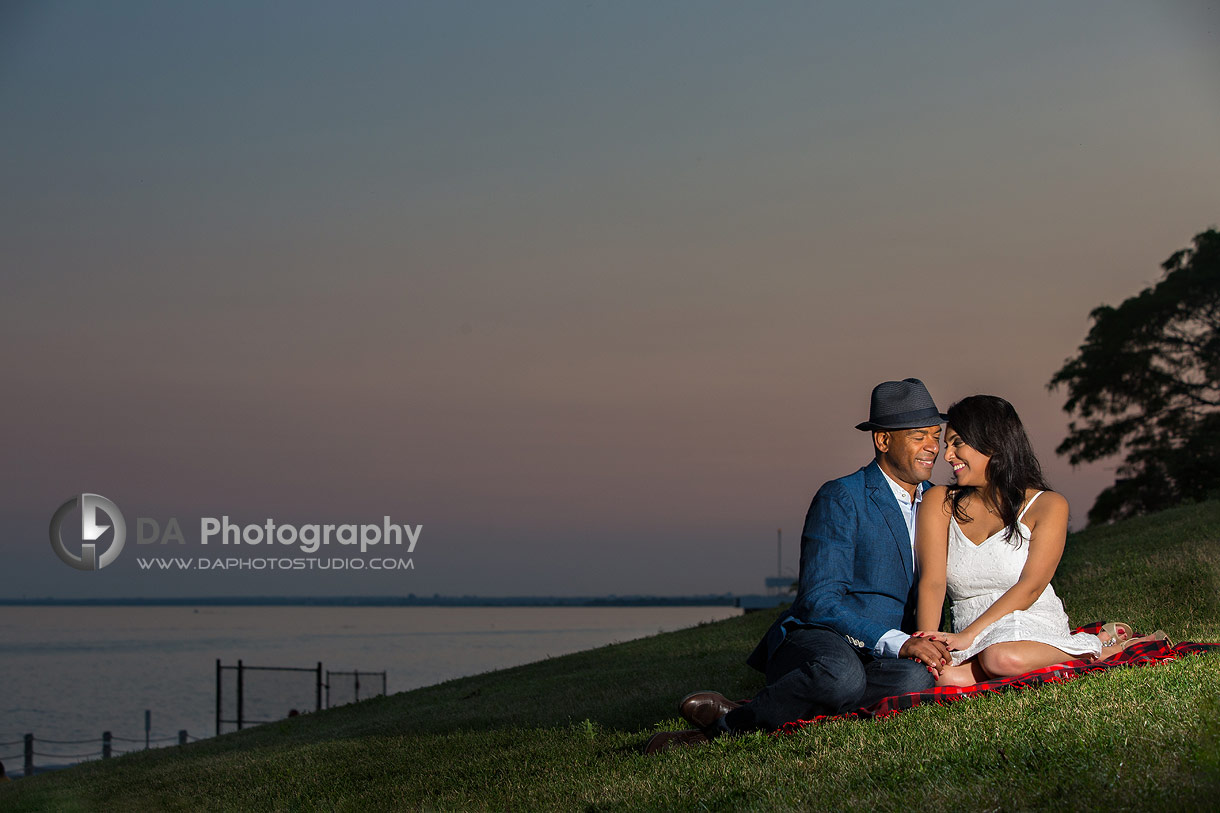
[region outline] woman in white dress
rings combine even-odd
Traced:
[[[925,491],[917,518],[916,556],[919,574],[917,634],[944,640],[953,654],[952,663],[930,668],[940,686],[965,686],[987,679],[1017,675],[1048,665],[1078,658],[1105,658],[1117,653],[1129,642],[1116,635],[1071,634],[1066,610],[1049,583],[1063,554],[1070,506],[1063,496],[1049,489],[1015,409],[1003,398],[977,394],[952,405],[947,414],[945,461],[953,468],[955,483]],[[939,632],[946,591],[952,602],[952,633]]]

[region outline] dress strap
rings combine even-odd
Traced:
[[[1040,495],[1045,492],[1039,491],[1029,499],[1025,506],[1018,516],[1017,520],[1019,523],[1025,514]]]

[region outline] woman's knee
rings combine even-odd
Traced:
[[[986,649],[978,656],[979,664],[988,675],[995,677],[1009,677],[1022,674],[1034,668],[1027,654],[1017,649],[1000,644],[996,644]]]

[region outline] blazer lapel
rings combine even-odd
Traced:
[[[866,486],[869,490],[871,499],[880,512],[890,530],[909,583],[913,578],[912,549],[908,529],[898,507],[892,490],[875,461],[866,468]]]

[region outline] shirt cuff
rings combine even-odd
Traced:
[[[873,649],[873,657],[884,657],[898,658],[900,654],[901,648],[911,636],[899,630],[895,629],[883,634]]]

